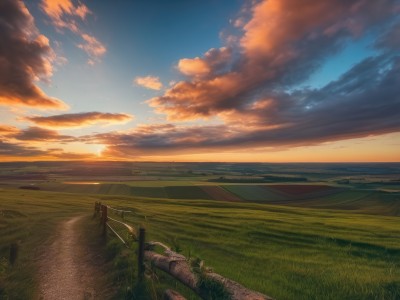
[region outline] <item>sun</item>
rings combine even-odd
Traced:
[[[102,155],[102,153],[106,147],[105,145],[97,145],[96,148],[96,153],[97,157],[101,157]]]

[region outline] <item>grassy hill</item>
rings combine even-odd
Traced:
[[[0,189],[0,253],[3,263],[0,273],[0,286],[12,295],[23,288],[28,295],[35,290],[34,270],[35,249],[45,241],[57,222],[63,218],[78,214],[91,214],[94,202],[99,200],[113,206],[133,209],[136,213],[126,219],[134,225],[142,224],[147,228],[148,238],[181,248],[184,255],[200,257],[217,272],[252,289],[260,291],[278,299],[400,299],[400,224],[398,216],[379,215],[379,211],[387,214],[388,207],[397,210],[399,204],[395,197],[390,200],[380,200],[379,195],[369,194],[335,194],[310,201],[308,206],[321,207],[325,209],[291,207],[272,204],[191,199],[168,199],[110,195],[69,193],[4,189]],[[17,266],[11,269],[5,266],[9,244],[17,240],[20,245],[20,254]],[[353,210],[337,210],[344,205],[351,205]],[[367,214],[369,209],[367,203],[373,206],[375,215]],[[171,193],[182,195],[175,185]],[[103,187],[105,192],[114,191]]]

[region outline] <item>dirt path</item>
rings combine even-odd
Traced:
[[[44,249],[40,261],[39,272],[40,294],[39,299],[46,300],[56,300],[66,299],[70,300],[95,299],[104,299],[96,289],[96,285],[95,278],[99,277],[96,268],[96,264],[93,260],[94,254],[90,251],[90,247],[83,237],[83,234],[79,227],[83,220],[84,216],[77,216],[61,223],[57,230],[54,238],[51,244]]]

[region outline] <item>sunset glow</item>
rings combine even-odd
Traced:
[[[400,6],[397,0],[312,1],[278,0],[241,1],[120,1],[117,5],[107,1],[49,0],[32,1],[2,0],[0,6],[0,33],[3,46],[0,50],[0,161],[79,160],[282,162],[345,162],[400,161]]]

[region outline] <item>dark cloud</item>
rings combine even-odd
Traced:
[[[39,159],[43,159],[70,160],[82,160],[93,159],[97,158],[96,155],[89,153],[79,153],[67,152],[60,148],[41,149],[32,146],[28,146],[25,144],[14,143],[2,141],[0,139],[0,157],[3,157],[3,159]]]
[[[247,22],[236,22],[244,34],[237,39],[236,49],[229,48],[227,55],[221,55],[221,50],[208,51],[202,58],[184,59],[179,61],[178,68],[188,79],[177,83],[160,96],[150,99],[149,103],[160,113],[166,114],[169,120],[181,121],[218,116],[225,124],[214,126],[179,126],[171,125],[139,127],[128,133],[111,133],[97,136],[93,139],[106,144],[110,155],[131,155],[189,153],[258,147],[288,147],[318,144],[325,142],[400,131],[400,75],[398,46],[399,25],[396,13],[399,9],[399,2],[395,0],[383,0],[371,2],[362,0],[350,1],[337,0],[321,1],[270,0],[255,2]],[[319,68],[325,60],[342,49],[348,41],[357,39],[373,31],[376,37],[376,55],[361,61],[336,80],[319,89],[299,88],[304,81]]]
[[[25,146],[23,145],[5,142],[0,140],[0,158],[1,156],[14,157],[27,157],[38,156],[46,154],[46,151],[43,151],[38,149],[34,147]]]
[[[59,100],[48,96],[34,83],[37,79],[48,79],[52,74],[52,62],[54,59],[54,54],[50,46],[47,38],[43,35],[39,34],[35,26],[33,18],[22,1],[12,0],[2,0],[0,3],[0,104],[7,105],[22,105],[42,109],[48,108],[53,109],[66,109],[66,104]]]
[[[11,137],[18,140],[29,141],[41,141],[46,142],[44,141],[63,142],[72,142],[77,140],[77,139],[71,136],[64,135],[60,135],[57,131],[51,130],[46,129],[38,127],[30,127],[28,128],[20,131],[16,134],[12,135]]]
[[[288,93],[272,93],[265,98],[257,101],[246,107],[231,111],[223,116],[226,124],[205,126],[178,126],[170,124],[140,126],[130,132],[120,133],[116,132],[96,135],[82,138],[88,142],[102,143],[108,146],[102,154],[117,157],[144,155],[168,155],[180,153],[201,153],[213,151],[242,150],[254,147],[266,147],[277,148],[313,145],[325,142],[384,134],[400,131],[400,99],[399,95],[400,69],[400,57],[395,55],[382,55],[367,58],[356,65],[337,80],[320,89],[302,89]]]
[[[72,128],[88,126],[98,124],[110,125],[117,124],[126,123],[132,120],[133,116],[127,114],[119,113],[112,113],[91,112],[79,113],[57,115],[45,117],[37,116],[27,117],[24,119],[41,126],[53,128],[66,128],[64,129]]]
[[[168,155],[262,148],[280,148],[313,145],[331,141],[363,137],[400,131],[400,88],[399,23],[396,14],[397,0],[364,1],[331,0],[325,1],[270,0],[266,1],[254,1],[251,9],[247,10],[251,15],[235,23],[243,34],[227,47],[209,50],[203,57],[180,60],[177,67],[188,78],[175,84],[162,95],[149,100],[149,104],[172,120],[186,120],[217,117],[225,123],[217,125],[142,125],[128,132],[112,132],[76,138],[59,134],[57,131],[34,127],[16,132],[11,128],[0,129],[0,133],[13,140],[63,142],[78,141],[84,143],[103,144],[107,147],[101,154],[113,158],[123,158],[153,155]],[[338,52],[350,40],[354,40],[372,32],[377,40],[372,44],[377,53],[359,62],[337,79],[320,88],[301,87],[302,83],[332,55]],[[42,117],[33,116],[24,118],[38,126],[53,128],[73,128],[97,124],[110,124],[127,122],[133,118],[129,115],[92,112]],[[40,150],[2,141],[4,154],[16,149],[16,156],[38,151],[35,155],[44,155]],[[90,156],[74,153],[66,153],[61,149],[47,149],[47,155],[55,158],[78,159]],[[43,55],[52,49],[44,47],[46,43],[43,39],[39,44],[48,50],[38,51]],[[54,11],[62,16],[63,9]],[[48,74],[45,68],[40,74]]]
[[[0,125],[0,135],[3,139],[8,141],[14,139],[12,140],[25,141],[30,141],[41,142],[39,141],[48,142],[57,142],[61,143],[77,141],[79,139],[72,136],[65,135],[61,135],[56,131],[38,127],[29,127],[25,129],[20,129],[14,126]]]
[[[387,50],[387,49],[396,51],[400,51],[400,21],[398,21],[388,28],[388,29],[377,41],[375,46],[382,49]]]
[[[217,126],[207,126],[181,127],[170,124],[163,124],[159,125],[146,125],[138,126],[135,130],[125,133],[114,132],[83,137],[80,140],[90,143],[97,143],[107,145],[107,149],[101,154],[107,156],[123,157],[127,155],[150,155],[155,154],[160,155],[176,153],[204,149],[220,145],[221,143],[221,135],[226,135],[227,128],[225,125]]]
[[[90,153],[82,153],[66,152],[62,149],[48,149],[47,151],[47,155],[53,159],[62,160],[89,160],[98,159],[97,155]]]
[[[0,136],[5,136],[17,133],[18,131],[19,133],[19,129],[13,126],[5,125],[1,125],[0,123]]]
[[[149,104],[160,113],[166,114],[169,120],[178,121],[212,117],[245,107],[258,99],[267,97],[275,91],[284,90],[297,86],[303,82],[331,55],[340,50],[349,39],[356,39],[370,31],[387,25],[396,15],[396,0],[383,0],[370,2],[362,0],[354,1],[333,0],[323,1],[268,0],[257,2],[251,10],[251,16],[248,22],[242,26],[243,33],[235,51],[236,55],[231,55],[230,67],[226,67],[226,58],[224,58],[225,72],[214,72],[213,66],[208,63],[208,53],[202,58],[180,60],[179,69],[185,71],[184,65],[188,67],[185,74],[191,76],[190,80],[178,82],[162,95],[149,100]]]

